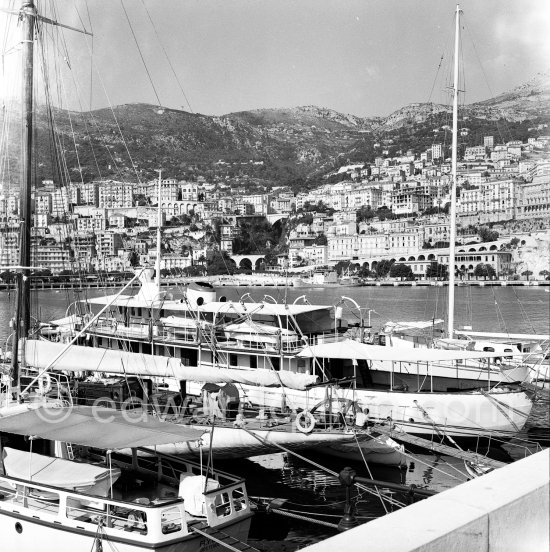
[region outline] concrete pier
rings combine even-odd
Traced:
[[[305,548],[309,552],[437,552],[546,552],[550,549],[549,498],[550,464],[550,448],[502,468],[378,519]]]

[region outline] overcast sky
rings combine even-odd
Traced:
[[[452,55],[455,1],[442,0],[123,0],[161,105],[189,110],[187,103],[163,51],[163,47],[194,112],[209,114],[223,114],[240,110],[315,105],[361,116],[385,115],[410,102],[443,101],[442,91]],[[519,85],[550,66],[550,2],[546,0],[468,0],[460,3],[464,13],[464,45],[465,103],[485,99]],[[66,24],[81,26],[74,5],[88,28],[88,12],[93,33],[93,81],[92,108],[135,102],[158,103],[123,10],[121,0],[63,0],[57,3],[49,0],[38,5]],[[72,31],[63,31],[68,47],[72,77],[63,69],[67,102],[71,108],[90,107],[90,42]],[[442,54],[444,59],[434,91],[430,96]],[[13,4],[10,0],[0,0],[3,7]],[[81,89],[77,98],[74,82]],[[154,24],[148,19],[146,5]],[[58,11],[52,14],[52,3]]]

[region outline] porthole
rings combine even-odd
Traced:
[[[21,534],[23,530],[22,524],[20,522],[16,522],[15,525],[15,529],[18,534]]]

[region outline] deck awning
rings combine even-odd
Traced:
[[[384,328],[384,332],[389,333],[403,332],[416,330],[419,331],[431,328],[444,322],[444,319],[433,319],[435,320],[421,321],[408,321],[394,322],[390,321],[385,324]]]
[[[259,303],[232,301],[214,301],[205,303],[198,307],[191,309],[186,303],[179,300],[168,300],[162,301],[158,300],[153,302],[154,309],[162,307],[163,310],[175,313],[180,312],[195,314],[214,313],[223,314],[227,313],[245,316],[257,314],[269,316],[283,316],[307,314],[319,311],[328,312],[333,308],[329,305],[291,304],[265,302]],[[142,298],[138,295],[130,296],[119,296],[116,300],[114,295],[102,297],[88,298],[85,303],[103,306],[112,302],[113,309],[117,306],[151,308],[152,303]]]
[[[488,332],[464,330],[455,330],[455,334],[459,336],[466,336],[474,338],[482,338],[499,342],[508,342],[512,341],[529,342],[541,342],[550,340],[550,334],[536,334],[514,333],[506,333]]]
[[[195,441],[199,440],[204,432],[190,427],[161,421],[140,411],[119,411],[103,407],[76,406],[59,408],[53,407],[43,407],[12,415],[6,415],[0,418],[0,432],[36,437],[103,449],[120,449]]]
[[[486,359],[502,357],[502,352],[484,352],[461,350],[452,350],[428,348],[412,348],[370,345],[351,340],[345,340],[337,342],[329,343],[307,347],[297,355],[301,357],[362,360],[408,362],[414,363],[423,362],[432,362],[453,361],[475,359]]]
[[[87,371],[98,373],[119,374],[124,377],[128,375],[139,375],[145,377],[164,377],[206,383],[238,383],[271,387],[283,386],[298,390],[304,390],[309,385],[318,381],[315,375],[296,373],[285,370],[278,371],[261,368],[246,369],[240,368],[226,368],[210,366],[191,366],[183,365],[180,359],[169,357],[129,352],[120,350],[96,348],[37,340],[27,339],[22,350],[26,364],[40,370],[52,367],[53,370],[76,371]]]

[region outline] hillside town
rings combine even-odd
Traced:
[[[162,227],[161,269],[164,275],[199,275],[227,271],[296,271],[315,267],[351,264],[364,275],[381,276],[396,275],[422,280],[434,275],[434,265],[443,265],[449,253],[450,160],[444,144],[436,143],[418,156],[411,151],[390,158],[384,143],[378,143],[375,162],[353,162],[323,176],[318,185],[295,195],[288,187],[258,188],[252,193],[238,181],[199,177],[194,181],[166,178],[145,182],[95,181],[60,187],[52,180],[44,180],[33,193],[32,264],[46,274],[116,273],[156,263],[156,227]],[[540,135],[527,140],[496,144],[493,136],[484,136],[482,145],[465,148],[459,165],[457,183],[458,273],[461,278],[545,278],[548,267],[548,244],[541,246],[550,225],[550,136]],[[0,261],[5,279],[10,266],[18,265],[19,233],[19,196],[4,188],[0,201]],[[524,254],[530,248],[539,252],[531,256]],[[402,269],[388,272],[392,265]]]

